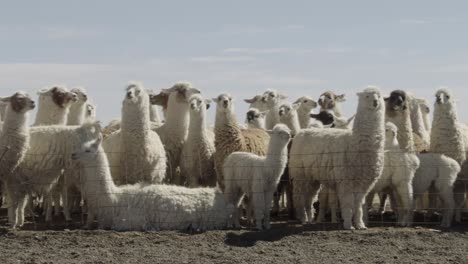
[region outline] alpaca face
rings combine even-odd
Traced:
[[[76,94],[68,91],[66,88],[59,86],[55,86],[51,88],[50,89],[41,91],[38,93],[40,97],[39,98],[41,101],[52,100],[54,104],[61,108],[65,108],[69,106],[78,100],[78,98]]]
[[[12,110],[18,113],[24,113],[29,111],[35,108],[35,103],[26,92],[16,92],[13,96],[1,99],[1,102],[6,103],[10,103],[11,105]]]
[[[441,89],[437,91],[435,96],[436,98],[435,104],[439,106],[448,105],[454,104],[454,101],[449,91],[445,89]]]
[[[211,100],[204,100],[201,95],[197,94],[194,95],[193,94],[189,100],[190,112],[191,110],[191,112],[200,114],[205,113],[207,109],[209,109]]]
[[[330,91],[328,91],[324,93],[319,97],[318,103],[321,107],[321,109],[329,110],[335,108],[338,102],[342,102],[346,101],[345,96],[345,94],[337,95],[334,93]]]
[[[71,158],[73,160],[83,162],[90,162],[95,161],[102,141],[102,134],[98,139],[93,141],[87,142],[82,145],[80,150],[74,153],[72,153]]]
[[[408,106],[407,96],[405,91],[399,90],[394,90],[396,91],[392,91],[389,97],[384,99],[387,103],[387,110],[391,111],[395,111],[406,110]]]
[[[265,111],[267,108],[266,102],[262,101],[263,95],[257,95],[250,99],[244,99],[245,102],[250,104],[250,107],[248,108],[253,108],[257,109],[261,111]]]
[[[94,118],[96,115],[96,111],[95,106],[94,106],[91,104],[87,104],[86,107],[86,117],[89,118]]]
[[[73,88],[70,92],[75,93],[77,96],[77,102],[79,103],[83,103],[87,102],[88,98],[88,96],[84,88],[80,87],[75,87],[77,88]]]
[[[287,104],[283,104],[279,107],[279,111],[278,113],[281,119],[289,117],[295,113],[299,107],[299,104],[292,104],[294,105]]]
[[[359,102],[358,104],[365,108],[378,110],[383,106],[384,102],[379,90],[375,88],[368,88],[362,92],[357,94],[359,98]]]
[[[271,133],[272,133],[272,137],[276,137],[280,142],[279,143],[286,145],[290,140],[292,136],[291,135],[291,131],[286,125],[282,124],[277,124],[273,129]]]
[[[300,109],[302,109],[309,112],[313,109],[315,109],[318,105],[319,104],[310,97],[305,96],[300,98],[293,103],[298,104],[300,105]]]
[[[233,107],[233,103],[232,96],[229,94],[225,93],[220,95],[216,98],[213,98],[213,100],[217,105],[217,112],[230,112],[234,110]]]
[[[268,112],[269,111],[261,112],[260,111],[260,110],[253,108],[251,108],[246,114],[246,119],[247,123],[253,126],[260,128],[264,128],[265,126],[265,118]]]
[[[287,98],[287,97],[280,94],[276,91],[272,90],[267,90],[263,95],[262,100],[267,106],[268,107],[272,107],[276,105],[283,100]]]
[[[126,96],[124,100],[124,104],[127,105],[138,105],[149,102],[149,97],[146,90],[140,85],[138,84],[130,84],[126,89]]]

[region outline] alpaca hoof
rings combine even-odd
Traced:
[[[355,230],[355,228],[350,224],[344,224],[343,228],[346,230]]]

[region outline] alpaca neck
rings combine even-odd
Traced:
[[[395,114],[391,116],[387,116],[387,120],[393,123],[397,126],[398,130],[397,140],[398,140],[401,149],[407,152],[414,152],[414,148],[413,129],[412,129],[410,113],[409,109],[406,109],[402,112],[400,111]]]
[[[29,130],[29,126],[28,122],[29,112],[23,113],[14,112],[10,105],[8,107],[5,116],[5,120],[4,120],[2,133],[4,134],[8,134],[12,132],[16,134],[23,134],[27,135]]]
[[[223,138],[227,135],[231,136],[231,138],[236,138],[238,137],[244,139],[241,135],[241,130],[239,126],[238,127],[237,119],[234,113],[230,112],[219,112],[216,114],[215,123],[215,129],[218,130],[229,130],[229,134],[223,134]]]
[[[86,106],[85,102],[77,102],[79,103],[72,104],[70,108],[68,116],[67,125],[79,125],[83,124],[85,119],[86,113]]]
[[[267,129],[271,130],[275,125],[279,123],[279,115],[278,113],[279,109],[279,105],[274,105],[274,106],[270,108],[268,113],[266,117],[266,129]]]
[[[430,118],[428,113],[422,113],[424,126],[427,132],[431,131],[431,125]]]
[[[118,188],[114,183],[112,178],[108,161],[107,157],[102,148],[100,147],[96,156],[96,158],[91,161],[83,163],[83,168],[85,176],[84,189],[86,197],[89,202],[98,202],[100,206],[108,206],[112,205],[116,198],[115,193],[117,192]]]
[[[358,109],[353,126],[352,132],[353,138],[359,151],[370,151],[379,153],[382,152],[383,154],[384,147],[385,135],[384,114],[384,110],[383,106],[379,109]]]
[[[160,123],[161,121],[159,114],[158,109],[156,105],[150,105],[150,120],[151,122]]]
[[[302,107],[298,109],[298,117],[300,125],[300,128],[307,128],[310,122],[311,117],[310,116],[311,109],[307,109]]]
[[[171,135],[181,138],[185,138],[188,132],[189,122],[190,117],[189,116],[188,104],[186,102],[180,103],[176,102],[177,98],[172,98],[172,93],[169,99],[168,108],[166,112],[165,119],[166,120],[164,125],[168,131],[171,131]]]
[[[138,105],[124,106],[122,109],[122,116],[121,129],[122,133],[129,133],[135,135],[144,135],[148,134],[148,130],[150,129],[149,114],[149,107],[144,105],[142,106]]]
[[[205,122],[206,113],[204,112],[191,112],[189,124],[189,127],[188,138],[204,138],[207,136],[206,133],[206,120]]]
[[[336,117],[341,117],[343,116],[341,108],[341,105],[337,103],[336,103],[333,109],[332,109]]]
[[[301,129],[297,113],[290,113],[287,117],[283,118],[279,118],[282,122],[283,123],[288,126],[288,127],[291,131],[291,133],[294,137],[297,133],[299,133]]]
[[[46,125],[65,125],[67,122],[67,116],[69,111],[69,107],[65,106],[63,108],[58,106],[54,103],[48,102],[44,102],[41,100],[39,101],[38,110],[34,124],[35,126]]]
[[[396,151],[400,150],[400,149],[397,138],[396,137],[392,137],[390,138],[386,138],[385,143],[385,150],[391,150]]]
[[[276,170],[281,170],[285,168],[288,158],[288,149],[287,147],[288,143],[278,142],[275,140],[275,136],[273,136],[270,140],[266,157],[266,166],[270,168],[272,168]],[[274,173],[273,174],[278,176],[279,177],[282,175],[276,175],[278,174]]]
[[[424,123],[421,111],[419,107],[419,104],[412,109],[411,114],[411,121],[412,127],[414,132],[418,135],[427,143],[429,142],[429,136],[430,138],[428,131],[425,126]]]

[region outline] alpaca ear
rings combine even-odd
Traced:
[[[40,90],[37,92],[38,97],[39,96],[48,94],[52,92],[52,89],[44,88]],[[56,89],[56,87],[52,88],[55,89]]]
[[[344,102],[346,101],[345,94],[340,94],[342,95],[337,95],[335,98],[336,101],[339,102]]]
[[[302,97],[300,98],[299,98],[292,104],[300,104],[302,101]]]
[[[280,94],[279,93],[279,97],[282,101],[283,100],[287,99],[287,96]]]
[[[0,102],[6,103],[10,102],[10,101],[12,97],[11,96],[9,97],[0,97]]]
[[[354,119],[356,115],[356,114],[352,116],[347,120],[346,124],[349,125]]]
[[[219,99],[217,98],[212,98],[212,101],[216,103],[220,102],[219,101]]]
[[[251,99],[244,99],[244,102],[251,104],[255,102],[256,102],[256,98],[255,97]]]
[[[265,117],[267,115],[269,111],[267,110],[267,111],[261,112],[258,114],[262,117]]]
[[[296,103],[292,105],[292,107],[294,110],[298,110],[300,106],[300,104],[298,103]]]

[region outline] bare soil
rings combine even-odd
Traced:
[[[0,263],[183,263],[449,263],[468,263],[468,224],[461,224],[447,230],[439,229],[437,225],[431,224],[416,225],[412,228],[397,228],[385,218],[375,218],[367,231],[342,231],[339,224],[318,224],[302,226],[293,221],[286,221],[284,216],[275,218],[272,229],[268,231],[233,230],[213,231],[197,234],[178,232],[120,232],[97,230],[88,231],[79,229],[81,217],[77,216],[73,223],[66,225],[61,217],[55,220],[52,225],[46,225],[41,218],[31,219],[22,230],[11,230],[7,228],[6,212],[2,209],[0,213]]]

